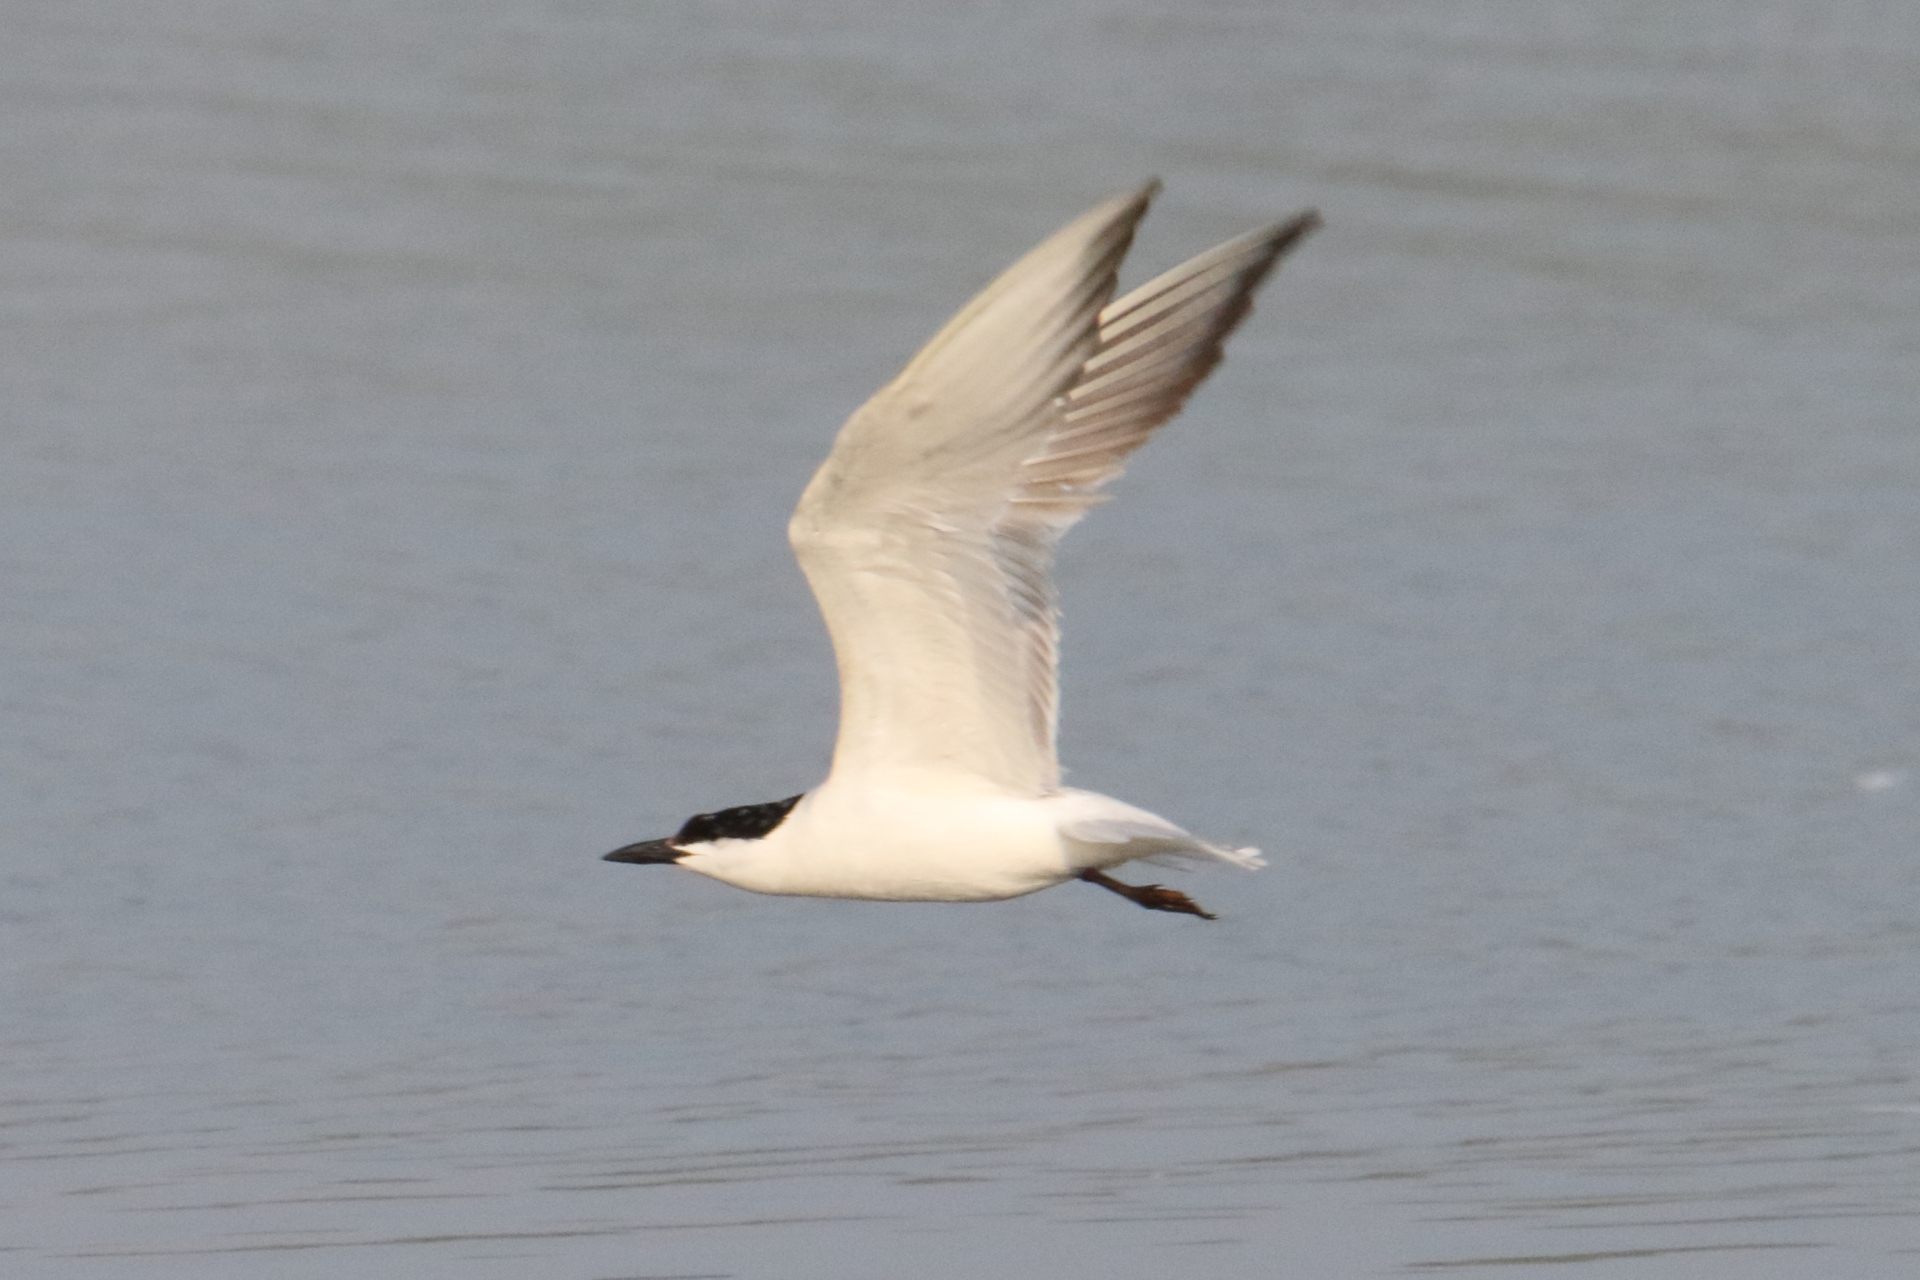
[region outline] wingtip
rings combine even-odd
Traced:
[[[1307,236],[1324,225],[1318,210],[1308,209],[1261,230],[1221,246],[1221,250],[1231,250],[1237,246],[1252,247],[1254,254],[1243,284],[1246,311],[1251,311],[1251,298],[1270,272]]]
[[[1119,210],[1118,217],[1130,227],[1136,225],[1145,215],[1152,202],[1162,189],[1162,181],[1154,175],[1130,192],[1112,199],[1107,207],[1115,207]]]
[[[1317,209],[1309,208],[1275,224],[1269,230],[1270,243],[1274,246],[1275,257],[1283,255],[1308,235],[1320,229],[1324,224],[1324,220]]]
[[[1158,176],[1151,176],[1135,188],[1110,197],[1089,211],[1090,214],[1105,210],[1120,210],[1125,212],[1121,215],[1130,220],[1137,220],[1161,191],[1163,184]]]

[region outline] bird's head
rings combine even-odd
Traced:
[[[761,840],[778,827],[803,797],[803,793],[783,800],[731,808],[690,817],[674,836],[631,844],[605,855],[603,860],[637,864],[675,863],[690,854],[706,852],[718,841]]]

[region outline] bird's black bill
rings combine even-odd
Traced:
[[[603,860],[617,862],[640,864],[668,864],[676,862],[683,855],[683,851],[670,846],[666,840],[660,839],[629,845],[605,855]]]

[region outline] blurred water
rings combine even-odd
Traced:
[[[354,3],[79,2],[0,18],[6,121],[0,207],[1,938],[0,1261],[9,1276],[777,1277],[1562,1275],[1892,1277],[1920,1265],[1920,807],[1920,444],[1919,10],[1892,0],[1571,0],[1443,5]],[[1188,413],[1066,547],[1065,756],[1079,780],[1271,854],[1270,871],[1187,881],[1220,924],[1157,916],[1077,886],[990,908],[758,899],[684,874],[601,865],[598,853],[715,806],[792,794],[824,770],[836,697],[827,647],[782,537],[787,511],[841,419],[981,282],[1070,215],[1153,172],[1168,179],[1131,278],[1304,204],[1328,215]]]

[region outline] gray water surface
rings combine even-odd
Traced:
[[[84,3],[0,17],[0,848],[0,1272],[19,1277],[1361,1277],[1366,1275],[1897,1278],[1920,1268],[1920,13],[1897,0],[1480,0],[1452,5],[549,3]],[[1081,885],[990,907],[761,899],[676,871],[603,865],[597,855],[712,808],[793,794],[825,771],[836,703],[830,652],[782,536],[788,510],[841,420],[985,280],[1069,216],[1154,172],[1168,181],[1129,278],[1308,204],[1329,223],[1274,280],[1215,378],[1065,548],[1064,756],[1076,780],[1270,856],[1269,870],[1182,879],[1218,924],[1147,913]]]

